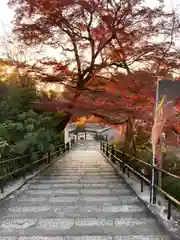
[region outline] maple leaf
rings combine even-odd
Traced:
[[[13,5],[17,14],[14,16],[15,30],[19,38],[31,46],[35,47],[43,44],[45,49],[53,48],[63,59],[61,62],[56,60],[46,59],[42,63],[38,73],[41,74],[44,81],[61,82],[64,86],[64,92],[61,97],[69,101],[63,103],[62,98],[55,102],[46,101],[34,104],[35,106],[50,111],[62,111],[67,112],[72,117],[79,114],[92,115],[109,122],[118,122],[123,119],[131,118],[135,118],[151,122],[153,121],[153,108],[155,101],[155,92],[157,76],[170,76],[173,72],[179,68],[179,63],[175,60],[179,58],[179,50],[174,47],[173,38],[178,32],[175,27],[176,21],[173,14],[166,14],[161,6],[152,8],[143,5],[142,0],[130,1],[122,1],[116,2],[105,0],[106,1],[64,0],[10,0],[10,4]],[[31,6],[33,24],[23,24],[23,17],[29,13],[29,6]],[[153,42],[152,39],[160,36],[165,33],[168,37],[159,44]],[[46,76],[44,72],[51,68],[52,74]]]

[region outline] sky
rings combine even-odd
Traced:
[[[2,23],[8,26],[5,27],[12,27],[11,22],[11,21],[13,17],[13,10],[9,8],[8,8],[7,4],[8,0],[0,0],[0,19],[1,23],[0,30],[0,35],[2,35],[4,33],[2,25]]]
[[[11,23],[11,22],[13,18],[13,10],[8,7],[7,4],[8,0],[0,0],[0,40],[5,36],[7,36],[9,32],[10,33],[13,26]],[[172,7],[177,7],[178,3],[180,6],[180,0],[158,0],[162,2],[164,1],[165,7],[166,5],[167,9],[172,9]],[[158,1],[156,0],[145,0],[145,3],[146,1],[148,5],[153,5]],[[54,55],[54,52],[51,51],[49,54],[52,55]],[[2,45],[1,43],[0,41],[0,45]],[[2,55],[1,51],[0,54],[1,55]]]
[[[1,37],[3,33],[4,35],[4,30],[3,28],[5,27],[2,27],[2,23],[7,27],[5,28],[9,28],[9,30],[10,30],[12,26],[11,23],[11,21],[13,17],[13,10],[8,7],[7,4],[8,0],[0,0],[0,19],[1,23],[0,30],[0,35]],[[180,0],[158,0],[162,2],[164,1],[164,3],[167,7],[168,8],[176,7],[179,3],[180,5]],[[149,5],[149,3],[150,2],[150,4],[154,4],[156,1],[157,0],[153,0],[149,1],[147,1]]]

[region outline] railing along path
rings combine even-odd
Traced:
[[[40,166],[49,164],[55,159],[53,158],[61,155],[59,154],[69,151],[70,147],[70,143],[68,141],[68,143],[55,146],[55,151],[53,152],[47,152],[41,151],[33,152],[30,154],[28,154],[5,160],[0,161],[0,186],[1,194],[2,192],[3,194],[5,185],[10,181],[15,178],[17,178],[21,176],[25,178],[25,177],[28,172],[32,172]],[[38,155],[34,161],[33,160],[32,156],[33,154],[37,154]],[[71,145],[73,144],[74,140],[71,140]]]
[[[150,189],[150,194],[149,198],[150,203],[156,204],[157,200],[157,193],[159,192],[163,197],[167,199],[168,203],[168,208],[167,219],[169,220],[171,219],[172,211],[172,205],[175,205],[176,207],[180,207],[180,202],[172,196],[165,191],[158,185],[159,175],[161,173],[165,175],[173,178],[178,181],[180,180],[180,176],[175,175],[158,167],[144,161],[128,154],[118,149],[115,149],[113,145],[109,145],[105,142],[101,142],[100,145],[100,150],[105,154],[107,158],[111,157],[110,158],[113,163],[118,163],[120,166],[120,170],[129,177],[130,177],[130,173],[132,173],[141,180],[141,192],[145,191],[144,190],[144,184],[148,185]],[[143,175],[143,171],[139,172],[131,166],[128,162],[129,158],[131,161],[135,161],[142,164],[150,169],[151,174],[150,179]]]

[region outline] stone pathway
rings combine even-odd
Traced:
[[[81,141],[76,148],[67,154],[61,159],[35,179],[31,180],[30,184],[24,187],[13,196],[1,203],[0,214],[0,240],[170,240],[171,238],[165,235],[153,217],[139,200],[136,196],[120,177],[116,176],[112,166],[108,164],[101,154],[98,152],[97,147],[93,142],[88,142],[83,145]],[[89,152],[87,146],[91,146]]]

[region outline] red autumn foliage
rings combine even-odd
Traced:
[[[43,80],[51,82],[59,82],[64,85],[63,99],[53,102],[49,101],[36,104],[36,107],[43,108],[50,111],[64,111],[70,113],[71,116],[78,115],[93,115],[106,120],[112,123],[116,123],[129,117],[152,121],[153,112],[155,100],[155,91],[157,76],[168,77],[176,70],[180,67],[178,60],[179,58],[179,53],[178,49],[174,47],[174,35],[178,33],[176,20],[173,14],[165,13],[161,4],[158,8],[151,8],[143,5],[143,0],[123,0],[119,1],[107,0],[102,1],[96,0],[79,0],[75,1],[71,0],[9,0],[9,4],[15,7],[15,31],[20,39],[29,45],[35,47],[42,44],[48,48],[52,48],[57,49],[57,57],[53,60],[43,61],[38,69],[41,73]],[[23,23],[23,19],[30,11],[34,24],[29,24]],[[153,38],[159,37],[163,34],[166,37],[159,43],[154,42]],[[43,72],[51,68],[52,74],[49,76]],[[56,60],[59,54],[61,61]]]

